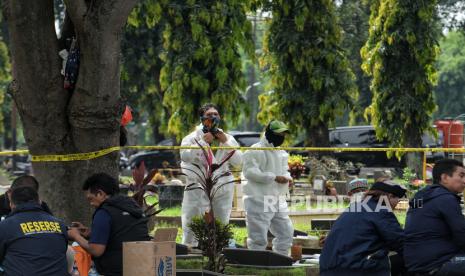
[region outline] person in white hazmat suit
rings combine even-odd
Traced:
[[[182,140],[181,146],[198,146],[197,141],[208,151],[211,151],[210,146],[239,146],[234,137],[217,128],[220,118],[218,108],[212,104],[206,104],[199,109],[199,114],[202,124],[196,127],[195,131],[191,133]],[[203,216],[210,208],[209,201],[203,190],[195,189],[196,190],[185,191],[182,203],[182,228],[183,232],[182,243],[186,245],[194,247],[199,245],[189,227],[194,216]],[[215,218],[225,224],[229,223],[234,191],[233,174],[225,177],[221,177],[216,185],[219,186],[224,183],[230,183],[222,186],[215,195],[212,205]],[[194,165],[196,165],[203,169],[207,161],[201,149],[186,149],[180,151],[181,163],[181,168],[183,172],[187,177],[187,185],[194,183],[199,183],[199,176],[192,171],[199,172],[199,168]],[[236,150],[230,159],[218,169],[214,172],[214,176],[222,174],[230,170],[230,167],[239,167],[242,163],[242,154],[240,150]],[[232,150],[217,150],[213,157],[213,163],[219,164]]]
[[[244,153],[243,174],[247,181],[243,188],[243,193],[244,205],[246,213],[246,222],[248,234],[247,245],[248,249],[261,250],[265,250],[268,243],[267,234],[269,229],[274,236],[273,243],[273,251],[287,256],[293,241],[293,226],[288,214],[288,208],[285,196],[289,191],[288,187],[289,183],[292,179],[288,170],[288,153],[283,150],[249,150]],[[285,135],[288,131],[288,127],[281,121],[273,120],[267,126],[265,132],[260,141],[251,147],[279,147],[284,141]]]

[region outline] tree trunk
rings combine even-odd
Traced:
[[[62,64],[58,54],[60,50],[54,26],[53,0],[8,0],[4,6],[4,13],[8,23],[13,72],[13,96],[23,123],[26,141],[32,155],[65,154],[95,151],[119,145],[119,123],[122,106],[120,102],[120,44],[122,28],[135,1],[131,0],[119,0],[97,1],[74,0],[66,1],[68,12],[75,27],[81,53],[80,58],[79,78],[73,93],[63,89],[63,78],[60,72]],[[54,162],[33,162],[34,172],[41,185],[40,192],[41,199],[47,202],[56,216],[64,218],[68,221],[78,220],[86,223],[90,221],[91,210],[81,188],[86,178],[94,173],[105,172],[118,177],[118,153],[113,153],[102,157],[86,161]]]
[[[166,138],[165,137],[159,130],[159,125],[157,124],[151,126],[152,132],[152,139],[153,137],[154,144],[157,144]]]
[[[410,152],[406,154],[406,165],[415,172],[417,178],[421,178],[423,166],[422,165],[422,153],[418,152]],[[405,139],[406,143],[405,147],[410,148],[419,148],[422,146],[421,133],[418,133],[418,129],[411,128],[406,130],[405,135]]]
[[[312,147],[329,147],[329,135],[328,126],[325,124],[320,122],[318,125],[314,126],[310,126],[307,130],[307,136],[306,145]]]
[[[320,122],[317,126],[311,126],[306,130],[307,134],[307,139],[305,142],[305,146],[312,147],[328,147],[330,146],[329,141],[329,133],[328,128],[326,124]],[[320,158],[324,155],[329,155],[332,153],[324,152],[320,152],[312,151],[314,152],[309,152],[309,156],[312,156],[316,158]]]

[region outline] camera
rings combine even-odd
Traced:
[[[214,116],[212,117],[202,117],[201,119],[203,126],[202,132],[207,133],[209,132],[213,134],[214,135],[219,132],[218,126],[220,122],[220,121],[219,117]]]

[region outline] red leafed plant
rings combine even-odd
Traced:
[[[134,193],[132,197],[136,202],[144,211],[145,217],[151,217],[163,211],[163,209],[157,210],[154,208],[159,203],[157,202],[150,204],[147,203],[145,197],[146,192],[150,192],[157,193],[156,189],[153,185],[149,185],[152,179],[157,172],[156,168],[152,170],[145,176],[146,169],[143,160],[138,167],[137,165],[132,171],[133,179],[135,183],[130,185],[130,189]]]
[[[200,218],[194,218],[191,224],[189,225],[199,243],[199,247],[208,258],[207,269],[217,272],[222,272],[224,269],[224,259],[220,258],[221,251],[227,245],[232,234],[229,224],[225,225],[215,218],[212,204],[216,194],[220,188],[235,181],[229,181],[219,184],[220,179],[231,175],[230,170],[217,175],[213,174],[222,166],[234,155],[235,150],[228,153],[220,163],[213,163],[213,154],[210,148],[205,149],[196,139],[195,141],[202,151],[206,161],[203,168],[196,164],[192,164],[196,169],[183,167],[182,169],[194,173],[198,178],[198,183],[192,183],[186,186],[185,191],[202,190],[208,198],[210,209]]]

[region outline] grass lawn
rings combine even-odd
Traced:
[[[233,234],[233,238],[237,244],[241,245],[242,247],[245,243],[245,240],[247,236],[247,231],[246,227],[241,227],[233,226],[232,229]],[[310,225],[304,224],[298,224],[294,225],[295,230],[296,229],[307,233],[311,235],[318,236],[319,236],[323,233],[325,233],[325,231],[310,230]],[[172,227],[176,228],[177,226],[162,222],[164,223],[158,223],[152,231],[151,234],[152,235],[154,234],[157,228],[172,228]],[[182,228],[178,227],[178,231],[177,235],[176,240],[177,243],[181,243],[182,237]]]
[[[163,210],[163,211],[158,214],[158,216],[163,216],[176,217],[181,216],[181,206],[174,206],[176,207],[167,208]]]

